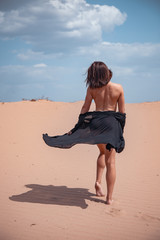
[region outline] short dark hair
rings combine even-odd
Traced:
[[[86,81],[86,85],[90,87],[91,88],[99,88],[105,85],[109,82],[112,77],[112,72],[104,63],[99,61],[94,61],[88,69]]]

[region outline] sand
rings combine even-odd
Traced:
[[[54,102],[43,100],[37,101],[26,101],[11,103],[0,103],[0,130],[1,134],[0,145],[0,240],[80,240],[160,240],[160,142],[159,138],[160,134],[160,102],[133,104],[126,104],[127,121],[124,135],[126,142],[126,146],[124,151],[116,156],[117,176],[114,192],[114,203],[110,206],[105,204],[105,197],[96,197],[94,188],[96,168],[96,159],[98,154],[98,150],[96,146],[86,145],[77,145],[68,150],[52,148],[45,145],[42,139],[42,133],[47,133],[50,135],[62,134],[69,131],[76,123],[83,102],[68,103]],[[105,172],[104,174],[102,186],[106,194]],[[92,105],[92,111],[95,105]]]

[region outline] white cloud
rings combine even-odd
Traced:
[[[24,50],[22,51],[21,49],[21,52],[14,51],[13,53],[15,53],[19,59],[24,61],[27,60],[41,60],[52,59],[52,60],[56,58],[64,56],[63,55],[63,53],[59,52],[60,53],[45,54],[45,52],[39,51],[34,51],[31,49],[27,49],[29,50]]]
[[[20,37],[28,43],[33,45],[35,51],[52,52],[64,52],[69,50],[73,50],[78,46],[85,46],[98,41],[101,41],[103,31],[111,31],[115,26],[123,24],[126,19],[126,14],[119,11],[116,7],[104,5],[105,6],[87,4],[85,0],[47,0],[45,1],[37,1],[29,2],[24,8],[22,4],[19,8],[6,11],[0,12],[0,34],[2,38],[16,37]]]
[[[159,43],[155,44],[151,43],[130,43],[132,44],[125,43],[121,43],[101,42],[103,43],[98,43],[93,46],[87,47],[80,47],[78,50],[77,54],[84,56],[88,54],[94,58],[109,62],[111,64],[123,66],[126,65],[131,65],[132,67],[136,66],[140,67],[139,63],[142,66],[149,66],[149,65],[153,67],[158,65],[160,61],[160,45]]]
[[[0,11],[7,11],[14,10],[18,8],[24,7],[29,4],[37,1],[38,2],[42,1],[40,0],[26,0],[28,1],[24,0],[11,0],[13,1],[9,0],[1,0],[0,3]]]
[[[39,63],[41,64],[35,64],[34,67],[37,68],[42,68],[47,67],[47,65],[43,63]]]

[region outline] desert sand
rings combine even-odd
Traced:
[[[105,197],[96,197],[94,188],[96,169],[96,160],[98,153],[97,146],[80,144],[66,150],[49,147],[42,141],[42,133],[47,133],[51,135],[63,134],[69,131],[76,123],[83,102],[67,103],[39,100],[37,101],[28,101],[5,103],[0,103],[0,130],[1,134],[0,145],[0,187],[1,191],[0,198],[0,240],[105,240],[160,240],[160,153],[160,102],[132,104],[126,104],[126,109],[127,119],[124,134],[126,145],[125,150],[116,156],[117,176],[113,197],[115,201],[110,206],[105,204]],[[106,194],[105,172],[104,174],[102,186]],[[94,110],[93,104],[90,110]]]

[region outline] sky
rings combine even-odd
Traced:
[[[160,1],[158,0],[26,0],[0,0],[0,102],[20,101],[23,99],[37,99],[46,98],[53,101],[73,102],[85,99],[86,87],[85,83],[86,71],[93,61],[103,61],[113,72],[112,82],[121,84],[124,89],[126,103],[136,103],[143,102],[160,101]]]

